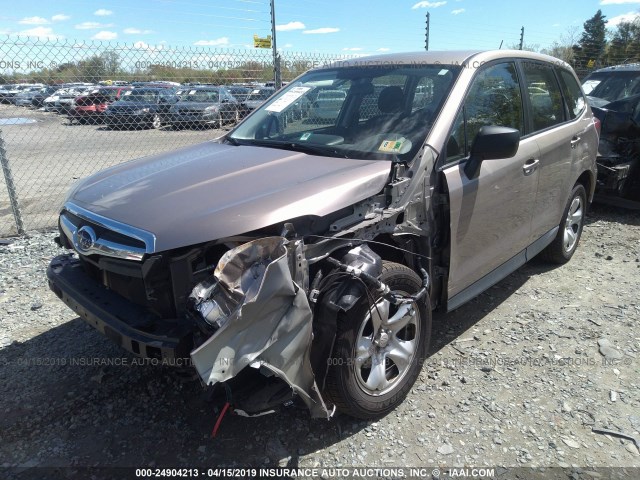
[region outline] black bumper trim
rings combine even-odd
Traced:
[[[185,365],[184,359],[188,359],[192,346],[192,329],[185,322],[164,320],[157,317],[150,319],[151,314],[142,307],[134,304],[96,282],[85,273],[80,260],[69,255],[61,255],[52,260],[47,270],[47,275],[50,289],[82,319],[101,333],[128,351],[141,357],[166,361],[181,360],[175,364]]]

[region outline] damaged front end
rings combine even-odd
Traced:
[[[302,240],[289,241],[283,237],[266,237],[249,242],[226,252],[220,260],[212,276],[196,286],[190,297],[190,309],[204,336],[210,335],[191,352],[192,361],[202,380],[209,386],[229,381],[248,368],[255,369],[265,377],[276,377],[286,383],[292,393],[300,397],[308,407],[313,417],[331,418],[332,413],[324,403],[316,383],[310,360],[312,337],[312,312],[305,289],[308,279],[307,265],[302,252]],[[257,402],[255,398],[248,403],[247,414],[259,414],[288,398],[277,383],[266,382],[257,389],[263,392],[250,391],[251,396],[263,399]]]
[[[636,202],[640,201],[640,94],[613,102],[601,108],[593,107],[594,115],[601,121],[601,131],[597,164],[598,171],[597,184],[597,192],[600,198],[610,196],[618,197]]]

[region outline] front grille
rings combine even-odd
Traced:
[[[106,228],[96,223],[81,218],[66,210],[62,215],[69,219],[74,226],[78,229],[85,225],[90,226],[94,229],[98,238],[102,238],[111,242],[117,243],[124,246],[136,248],[145,249],[146,245],[143,241],[125,235]],[[71,242],[74,239],[70,239]]]
[[[68,202],[60,216],[60,227],[68,241],[78,253],[85,256],[97,254],[105,256],[130,260],[142,260],[145,254],[153,253],[155,248],[155,236],[149,232],[103,217],[81,208],[72,203]]]

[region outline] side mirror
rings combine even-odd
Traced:
[[[468,178],[473,178],[478,175],[482,161],[494,159],[501,159],[513,157],[517,152],[519,145],[520,135],[520,131],[512,128],[497,126],[485,126],[480,128],[472,144],[469,158],[464,167],[464,171]]]

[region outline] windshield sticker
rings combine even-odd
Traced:
[[[292,104],[297,100],[303,95],[311,89],[310,87],[294,87],[286,93],[281,96],[265,109],[268,111],[277,112],[282,112],[286,108]]]
[[[404,143],[404,139],[397,140],[386,140],[381,143],[378,150],[382,152],[391,153],[396,153],[400,151]]]
[[[302,135],[301,134],[300,140],[305,141],[309,139],[312,134],[312,132],[307,132]]]
[[[446,69],[441,69],[438,74],[439,76],[446,75],[449,71]]]

